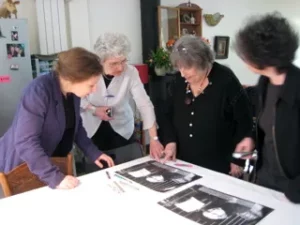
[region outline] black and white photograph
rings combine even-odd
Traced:
[[[274,209],[249,201],[226,194],[201,185],[195,185],[174,195],[158,203],[160,205],[175,213],[188,219],[203,225],[233,225],[255,225],[273,211]]]
[[[11,40],[14,41],[18,41],[19,40],[18,31],[11,31]]]
[[[117,173],[133,181],[153,190],[159,192],[166,192],[174,189],[191,182],[201,178],[201,176],[182,170],[176,168],[171,166],[154,161],[149,161],[118,171]]]

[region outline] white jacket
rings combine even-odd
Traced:
[[[107,89],[106,88],[103,75],[99,80],[96,91],[85,98],[81,99],[81,114],[83,125],[86,130],[89,138],[93,136],[101,124],[101,119],[93,115],[91,111],[86,109],[87,105],[91,104],[97,107],[100,106],[107,106],[112,107],[113,119],[109,121],[114,131],[121,135],[126,139],[130,138],[134,131],[134,113],[130,104],[130,100],[133,98],[142,118],[144,130],[151,128],[154,124],[156,120],[153,105],[149,97],[145,91],[144,87],[140,79],[137,69],[133,66],[127,64],[127,67],[121,75],[114,77]],[[105,97],[111,95],[114,97]]]

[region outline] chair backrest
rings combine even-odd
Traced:
[[[5,197],[7,197],[28,191],[42,187],[47,185],[41,181],[37,176],[31,173],[26,163],[23,163],[6,174],[0,172],[0,183],[2,187],[3,191]],[[51,158],[52,163],[60,168],[61,172],[67,175],[73,175],[73,170],[72,155],[70,154],[66,157],[55,157]]]

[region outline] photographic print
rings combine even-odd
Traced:
[[[25,57],[25,44],[7,44],[7,56],[8,58],[21,57]]]
[[[18,31],[11,31],[11,40],[14,41],[18,41],[19,40]]]
[[[182,170],[173,167],[168,165],[162,164],[158,162],[151,160],[119,171],[115,172],[133,181],[142,185],[155,191],[161,192],[165,192],[169,191],[196,180],[201,178],[201,176]]]
[[[228,58],[229,48],[229,40],[230,40],[229,36],[215,36],[214,43],[214,50],[216,54],[216,59],[226,59]]]
[[[239,225],[255,225],[274,210],[259,204],[229,195],[209,188],[201,185],[195,185],[178,193],[158,203],[158,204],[175,213],[188,219],[203,225],[232,225],[230,224]]]

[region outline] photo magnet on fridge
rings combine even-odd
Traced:
[[[10,67],[11,70],[19,70],[19,65],[15,64],[12,64]]]
[[[25,44],[16,44],[11,43],[7,44],[7,57],[10,58],[21,57],[25,57]]]
[[[18,41],[19,40],[18,31],[11,31],[11,40],[14,41]]]

